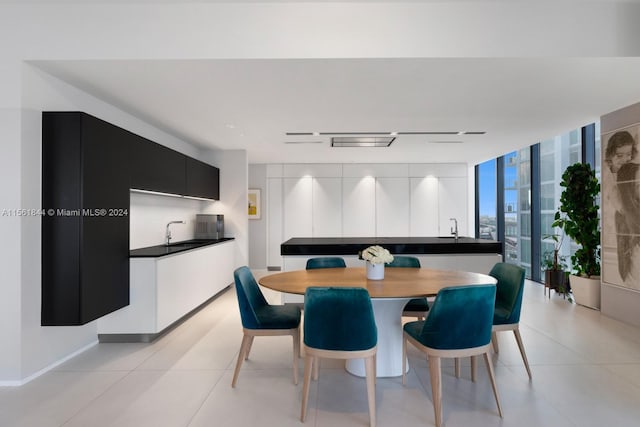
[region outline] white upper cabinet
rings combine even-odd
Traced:
[[[410,214],[410,202],[409,179],[405,178],[376,178],[376,194],[375,198],[376,204],[376,237],[398,237],[409,236]]]
[[[343,188],[342,193],[343,237],[370,237],[375,236],[376,226],[375,178],[371,177],[365,177],[363,178],[343,178],[342,181]]]
[[[411,196],[410,219],[410,236],[414,237],[435,236],[439,235],[439,209],[438,192],[439,182],[437,177],[433,176],[428,176],[420,178],[410,178]]]
[[[438,192],[439,198],[438,202],[439,210],[439,224],[440,228],[439,233],[442,237],[451,235],[451,228],[454,223],[449,218],[456,218],[458,223],[458,232],[459,236],[468,236],[467,223],[467,187],[468,181],[466,177],[460,178],[439,178],[439,187]]]
[[[312,227],[313,237],[338,237],[342,236],[342,178],[314,178],[313,183],[313,192]]]
[[[269,165],[267,169],[267,189],[268,245],[267,266],[281,266],[280,244],[293,237],[407,237],[449,236],[453,218],[457,219],[459,236],[469,236],[468,223],[468,168],[466,164],[286,164],[282,165]]]
[[[312,188],[313,180],[310,176],[300,178],[283,178],[283,184],[284,206],[284,241],[294,237],[312,237],[312,212],[313,208],[312,197]]]

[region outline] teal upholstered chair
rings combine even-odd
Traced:
[[[408,317],[417,317],[419,321],[425,318],[429,309],[427,298],[413,298],[404,307],[402,315]],[[394,260],[390,263],[385,264],[388,267],[420,268],[421,266],[419,259],[411,256],[394,256]]]
[[[306,267],[307,270],[311,269],[328,268],[345,268],[346,264],[343,258],[339,257],[317,257],[315,258],[311,258],[307,260]]]
[[[522,340],[519,330],[519,324],[524,288],[525,270],[517,265],[505,263],[497,263],[492,269],[489,274],[497,280],[497,287],[495,309],[493,320],[493,332],[492,339],[494,350],[497,354],[499,350],[497,338],[497,332],[512,330],[513,332],[528,374],[530,381],[532,376]]]
[[[305,360],[304,381],[301,414],[301,421],[305,421],[312,370],[317,374],[318,358],[348,359],[364,357],[370,421],[371,426],[375,426],[375,358],[377,347],[377,331],[371,301],[367,290],[363,288],[308,287],[305,294],[304,310],[305,314],[303,339],[304,343]]]
[[[470,285],[444,288],[440,290],[425,321],[417,321],[406,323],[403,328],[403,384],[405,383],[407,342],[411,342],[414,346],[427,355],[431,379],[433,404],[435,415],[436,426],[441,427],[442,420],[441,358],[456,358],[470,356],[484,355],[500,417],[502,413],[492,364],[489,356],[496,290],[496,285]]]
[[[252,343],[255,336],[272,336],[291,335],[293,339],[293,371],[294,383],[298,384],[298,360],[300,353],[300,327],[301,312],[299,307],[294,305],[272,305],[268,304],[248,266],[243,266],[234,271],[235,286],[240,312],[243,329],[243,338],[232,381],[232,387],[235,387],[242,362],[248,358]]]

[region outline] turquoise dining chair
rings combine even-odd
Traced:
[[[497,332],[512,330],[522,358],[530,381],[532,377],[530,368],[519,329],[519,322],[524,288],[525,270],[517,265],[502,262],[494,265],[489,274],[497,280],[496,302],[493,320],[492,337],[493,348],[495,353],[499,353],[499,348],[497,336]],[[460,362],[456,358],[455,365],[456,378],[460,376]],[[475,364],[472,358],[471,363],[471,374],[472,380],[475,380]]]
[[[493,320],[492,337],[493,348],[495,353],[499,352],[497,336],[497,332],[504,331],[513,331],[520,352],[530,381],[532,377],[530,368],[519,329],[519,323],[521,311],[524,288],[525,270],[517,265],[506,263],[496,263],[489,274],[497,280],[497,287],[495,309]]]
[[[306,267],[307,270],[311,269],[330,268],[345,268],[346,264],[343,258],[339,257],[317,257],[315,258],[311,258],[307,260]]]
[[[235,286],[240,312],[243,329],[243,337],[232,381],[232,388],[236,385],[242,362],[247,359],[255,336],[274,336],[291,335],[293,339],[293,370],[294,384],[298,384],[298,359],[300,355],[300,329],[301,309],[295,305],[272,305],[268,304],[248,266],[243,266],[234,271]]]
[[[312,371],[317,379],[317,368],[319,364],[319,358],[346,359],[364,358],[365,366],[370,425],[374,427],[376,422],[375,405],[375,359],[377,348],[377,330],[370,298],[368,291],[364,288],[346,287],[341,288],[327,287],[308,287],[305,293],[304,310],[305,314],[304,323],[303,345],[305,356],[304,379],[301,414],[301,421],[305,422]]]
[[[426,318],[429,306],[427,298],[415,298],[410,300],[404,307],[402,315],[406,317],[415,317],[419,320]],[[420,260],[416,257],[408,256],[394,256],[394,260],[385,266],[393,268],[397,267],[412,268],[421,268]]]
[[[406,323],[403,328],[403,356],[402,383],[405,384],[407,343],[411,343],[419,350],[427,355],[431,381],[436,426],[440,427],[442,423],[442,403],[441,358],[454,358],[483,355],[485,360],[500,417],[503,417],[492,363],[489,357],[496,291],[496,285],[488,284],[486,285],[476,285],[449,287],[444,288],[439,291],[426,320]]]

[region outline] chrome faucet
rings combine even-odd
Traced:
[[[186,224],[186,222],[184,221],[170,221],[166,226],[166,235],[165,233],[166,239],[166,245],[168,246],[170,243],[171,237],[171,233],[170,228],[169,228],[171,224]]]
[[[450,218],[451,221],[454,221],[454,227],[451,227],[451,234],[455,237],[455,241],[457,242],[459,237],[458,234],[458,226],[457,219],[455,218]]]

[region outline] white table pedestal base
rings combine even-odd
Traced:
[[[401,318],[404,307],[411,298],[371,298],[378,333],[376,373],[377,377],[396,377],[402,375],[402,340],[403,334]],[[348,359],[346,362],[346,370],[355,376],[365,377],[364,359]],[[407,360],[407,372],[409,367]]]

